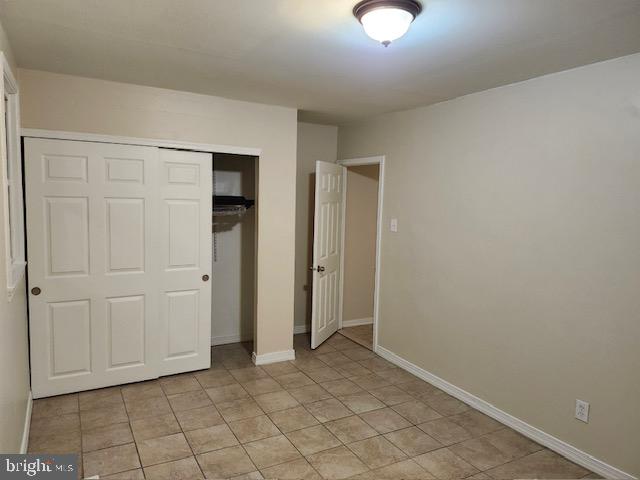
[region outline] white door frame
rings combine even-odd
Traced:
[[[372,348],[375,353],[378,349],[379,304],[381,249],[383,216],[385,155],[338,160],[337,163],[345,167],[369,165],[379,165],[379,175],[376,236],[375,267],[374,294],[373,329],[373,337]],[[343,248],[341,275],[343,275],[344,269],[344,238],[345,226],[344,224],[346,216],[343,211],[343,219],[342,238]],[[343,307],[342,303],[344,295],[342,291],[340,298],[341,298],[339,324],[339,328],[342,328],[343,315],[342,312]],[[348,183],[345,176],[345,196],[348,187]],[[341,289],[344,290],[344,281],[341,277]],[[343,207],[346,208],[346,200]]]
[[[81,141],[146,146],[174,149],[182,149],[210,153],[221,153],[253,156],[260,157],[262,152],[260,148],[231,146],[227,145],[206,144],[146,138],[107,135],[77,132],[60,131],[39,129],[21,128],[20,136],[27,137]]]

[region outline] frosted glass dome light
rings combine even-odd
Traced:
[[[366,0],[357,4],[354,8],[353,13],[360,22],[368,36],[387,46],[393,41],[403,36],[408,31],[411,24],[422,8],[420,4],[413,0]]]

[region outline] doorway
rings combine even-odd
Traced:
[[[377,351],[377,340],[381,222],[384,186],[384,156],[341,160],[335,164],[318,161],[316,165],[316,184],[314,214],[314,249],[311,268],[313,272],[311,339],[311,348],[315,349],[337,331],[369,349]]]
[[[376,254],[378,211],[379,177],[380,164],[366,164],[346,166],[346,178],[344,248],[342,327],[339,331],[342,335],[367,348],[373,350],[373,334],[376,264]]]

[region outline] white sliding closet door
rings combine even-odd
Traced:
[[[161,351],[160,376],[192,370],[208,368],[210,364],[211,324],[211,283],[209,279],[212,265],[212,154],[160,149],[160,187],[162,218],[160,241],[161,247],[161,277],[160,330],[165,341],[160,345]]]
[[[209,300],[194,303],[193,298],[210,297],[201,279],[200,263],[196,266],[184,252],[192,252],[193,242],[184,232],[193,233],[193,211],[186,208],[173,210],[166,205],[194,203],[200,208],[199,200],[176,191],[174,197],[167,197],[172,180],[187,186],[194,181],[192,166],[183,167],[180,157],[173,164],[159,148],[112,144],[26,138],[25,143],[25,163],[32,389],[35,398],[155,378],[166,373],[207,367],[209,357],[208,347],[205,355],[200,343],[194,344],[194,317],[199,321],[195,335],[204,334],[208,343]],[[210,242],[201,234],[196,237],[199,250],[210,250]],[[208,172],[202,172],[201,189],[211,191]],[[182,273],[169,281],[169,271],[174,267]],[[170,358],[175,360],[173,370],[162,365]],[[196,280],[186,278],[189,269]],[[171,255],[167,263],[167,244]],[[166,301],[173,295],[178,301]]]
[[[154,325],[158,316],[159,290],[154,264],[158,257],[152,227],[156,213],[153,209],[157,188],[152,180],[158,169],[158,148],[27,138],[25,142],[25,165],[28,256],[32,390],[35,398],[157,377],[159,358],[153,347],[159,339]]]

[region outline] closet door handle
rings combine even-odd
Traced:
[[[207,282],[209,279],[210,278],[208,274],[207,276],[206,274],[202,276],[202,280],[205,282]]]
[[[320,273],[324,272],[326,267],[318,265],[317,267],[309,267],[310,270],[319,272]]]

